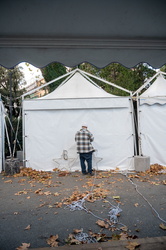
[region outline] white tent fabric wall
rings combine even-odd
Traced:
[[[91,84],[89,81],[79,74],[79,80],[75,86],[75,76],[78,81],[78,76],[76,73],[70,80],[50,94],[42,98],[30,100],[23,100],[24,131],[25,135],[24,150],[26,163],[26,167],[31,167],[38,170],[46,170],[50,171],[57,167],[63,170],[69,170],[71,171],[80,170],[80,165],[78,155],[76,151],[75,134],[81,127],[82,122],[86,122],[90,131],[92,132],[95,138],[93,145],[97,152],[94,153],[93,167],[102,170],[114,169],[117,167],[121,170],[133,168],[132,162],[132,158],[134,154],[133,129],[132,124],[131,105],[129,97],[117,97],[107,93],[98,87]],[[68,155],[68,160],[64,160],[62,156],[64,150],[66,150]],[[86,80],[86,89],[81,83]],[[71,91],[67,92],[69,85]],[[62,98],[61,94],[66,97]],[[78,91],[78,86],[80,86]]]
[[[151,86],[140,96],[139,105],[139,116],[140,134],[141,152],[143,155],[150,156],[150,163],[153,164],[157,163],[166,166],[166,135],[165,131],[166,125],[166,81],[161,73],[157,78]]]

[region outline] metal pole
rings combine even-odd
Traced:
[[[11,125],[10,134],[10,138],[11,152],[13,152],[13,137],[12,122],[12,115],[13,117],[12,108],[12,71],[10,71],[9,74],[9,88],[10,92],[9,107],[9,114]]]
[[[141,138],[140,123],[140,112],[139,97],[137,92],[137,99],[136,97],[137,103],[137,124],[138,128],[137,126],[138,136],[138,148],[139,152],[138,152],[140,157],[141,155],[142,157],[142,151],[141,142]]]

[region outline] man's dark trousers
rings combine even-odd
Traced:
[[[92,173],[92,152],[87,152],[89,153],[82,153],[78,154],[80,155],[80,162],[83,175],[84,174],[86,173],[86,168],[85,161],[87,162],[88,168],[88,173]]]

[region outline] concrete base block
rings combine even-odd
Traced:
[[[17,157],[21,163],[23,160],[23,151],[17,151]]]
[[[20,172],[19,159],[15,158],[8,158],[7,160],[6,158],[5,165],[5,173],[8,175],[13,175]]]
[[[134,167],[135,171],[141,172],[141,171],[143,172],[150,169],[150,157],[148,156],[134,156]]]

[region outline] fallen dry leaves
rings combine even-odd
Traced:
[[[99,220],[95,222],[97,223],[96,224],[103,228],[104,228],[108,229],[110,225],[104,221],[103,220]]]
[[[29,225],[23,230],[30,230],[31,229],[31,225]]]
[[[26,194],[29,193],[25,190],[21,190],[23,191],[20,191],[14,194],[15,195],[17,196],[22,194]]]
[[[73,231],[76,235],[77,234],[83,231],[83,229],[73,229]]]
[[[90,243],[95,242],[104,242],[111,238],[112,237],[106,236],[106,234],[96,233],[94,233],[90,230],[89,229],[89,234],[85,233],[83,233],[83,229],[75,229],[72,231],[74,232],[69,234],[67,239],[64,241],[69,245],[77,245]]]
[[[76,239],[74,234],[69,234],[67,239],[64,241],[69,245],[76,245],[83,244],[78,240]]]
[[[108,194],[108,190],[100,188],[96,188],[95,190],[94,188],[92,193],[89,192],[91,191],[80,192],[77,190],[72,193],[69,197],[64,197],[66,198],[62,199],[62,203],[65,205],[67,205],[71,204],[71,203],[82,199],[86,197],[85,196],[87,196],[86,199],[86,201],[90,202],[94,202],[99,199],[106,198],[107,194]]]
[[[162,222],[159,226],[161,229],[166,230],[166,224],[165,226]]]
[[[58,175],[59,177],[63,177],[69,175],[71,173],[68,171],[60,171]]]
[[[19,171],[21,172],[14,175],[12,176],[15,177],[25,177],[23,176],[29,177],[29,178],[41,183],[45,183],[49,181],[52,177],[50,172],[42,171],[38,171],[31,168],[23,168]]]
[[[12,183],[13,181],[11,179],[9,180],[4,181],[4,183]]]
[[[46,205],[50,208],[56,207],[61,208],[63,204],[68,205],[75,201],[77,201],[86,197],[86,201],[90,202],[94,202],[99,199],[106,198],[108,194],[109,190],[104,189],[105,183],[109,184],[113,184],[119,182],[123,182],[122,178],[116,178],[115,181],[109,182],[106,178],[112,177],[111,171],[106,172],[98,172],[96,178],[97,179],[105,179],[103,180],[97,180],[102,183],[94,184],[93,180],[89,179],[83,187],[89,189],[93,189],[91,194],[90,191],[79,192],[78,189],[72,193],[69,197],[63,199],[59,202],[54,203],[54,206],[50,205],[46,203],[42,203],[39,207]],[[30,184],[30,185],[34,187],[34,181],[47,185],[47,187],[59,187],[63,182],[58,181],[54,184],[51,179],[52,178],[51,173],[42,171],[38,171],[30,169],[31,168],[21,169],[20,174],[15,174],[14,177],[20,177],[27,176]],[[154,185],[159,185],[159,183],[156,176],[160,174],[160,171],[164,169],[164,167],[155,163],[154,165],[151,165],[150,170],[145,172],[141,172],[134,174],[128,176],[131,178],[137,178],[141,181],[147,181]],[[130,237],[127,233],[128,229],[127,228],[121,228],[122,232],[121,234],[112,236],[112,241],[113,239],[120,240],[124,240],[135,239]],[[81,229],[74,229],[74,234],[70,234],[67,240],[68,244],[83,244],[79,241],[75,238],[75,235],[81,232]],[[43,195],[50,196],[48,195],[58,196],[64,193],[45,191],[44,192],[44,188],[40,188],[33,192],[39,195]],[[111,226],[111,222],[107,220],[103,221],[99,220],[95,223],[102,228],[101,230],[105,229],[112,230]],[[58,235],[51,235],[49,239],[47,239],[47,243],[52,247],[58,247]],[[98,241],[106,241],[107,237],[103,234],[99,234],[91,233],[92,238],[93,236]],[[128,242],[127,248],[130,250],[136,249],[135,248],[140,245],[136,242]],[[30,245],[30,243],[22,243],[22,246],[18,247],[17,250],[26,250]],[[58,171],[58,177],[68,176],[70,173],[66,171]],[[14,194],[16,195],[27,194],[29,190],[22,190]],[[163,223],[159,225],[161,229],[166,230],[166,227]],[[27,179],[23,178],[18,181],[18,183],[24,183]],[[118,201],[120,198],[120,196],[113,196],[113,200],[114,199]],[[23,230],[31,230],[31,225],[29,225]],[[12,179],[4,181],[6,183],[12,183]],[[155,181],[151,181],[150,178],[155,176]],[[140,205],[136,202],[133,206],[137,207]],[[162,184],[166,185],[166,181],[163,179]],[[74,177],[79,177],[79,175],[75,175]],[[26,199],[30,199],[29,195]],[[13,213],[18,215],[18,212]],[[104,200],[103,202],[109,202]],[[58,214],[55,211],[54,214]],[[71,189],[66,190],[70,191]]]
[[[147,170],[147,172],[157,173],[165,168],[161,165],[157,164],[154,164],[150,166],[150,170]]]
[[[89,192],[83,193],[78,192],[80,191],[75,191],[71,194],[72,195],[66,198],[62,199],[63,204],[68,205],[75,201],[77,201],[85,197],[88,193]]]
[[[112,234],[112,236],[107,236],[106,234],[100,233],[95,233],[90,230],[89,229],[89,234],[85,234],[88,236],[86,237],[84,236],[83,229],[74,229],[72,233],[69,234],[67,239],[65,240],[68,245],[71,245],[84,244],[88,243],[88,240],[92,240],[94,242],[102,242],[118,240],[126,240],[126,241],[130,239],[135,239],[136,237],[137,236],[132,236],[127,234],[127,232],[122,232],[119,234]],[[136,246],[139,246],[139,244],[133,243],[128,242],[128,246],[127,244],[128,249],[134,250]],[[98,222],[103,228],[105,223],[106,222],[98,220]]]
[[[20,183],[25,182],[27,180],[25,179],[21,179],[17,182]]]
[[[17,248],[15,249],[18,250],[26,250],[30,247],[30,243],[22,243],[22,246],[20,246]]]
[[[56,192],[52,194],[55,196],[59,196],[61,194],[57,192]]]
[[[139,180],[139,181],[143,182],[147,182],[153,185],[157,185],[164,184],[165,186],[166,182],[165,180],[161,181],[157,178],[157,176],[162,174],[166,174],[165,169],[166,171],[166,167],[163,166],[158,164],[154,164],[150,166],[150,169],[144,172],[138,172],[134,174],[128,174],[129,178],[138,178]],[[156,179],[152,181],[151,178]]]
[[[62,202],[59,202],[55,203],[55,204],[57,208],[61,208],[63,204]]]
[[[58,247],[58,240],[57,242],[58,238],[58,235],[51,235],[50,238],[49,237],[46,241],[49,246],[50,244],[50,247]]]
[[[128,242],[128,245],[126,246],[125,247],[130,250],[135,250],[136,248],[136,247],[140,246],[140,244],[134,241],[132,242]]]

